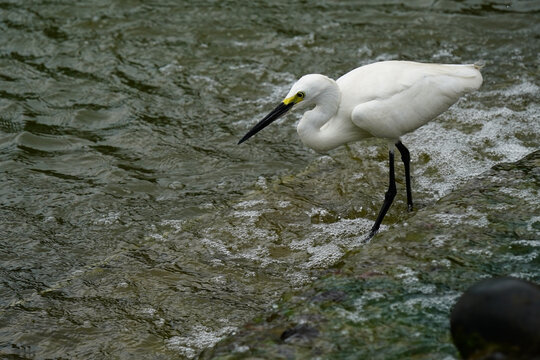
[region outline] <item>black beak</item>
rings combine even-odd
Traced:
[[[294,102],[290,102],[288,105],[282,102],[271,112],[266,116],[249,131],[237,144],[240,144],[247,140],[254,135],[279,118],[287,112],[294,106]]]

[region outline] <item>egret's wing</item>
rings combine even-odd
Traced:
[[[482,82],[481,74],[474,65],[450,65],[428,64],[395,61],[378,63],[359,68],[337,80],[342,92],[342,107],[339,111],[350,111],[351,119],[355,125],[377,137],[397,139],[402,135],[416,129],[445,111],[466,92],[478,88]]]

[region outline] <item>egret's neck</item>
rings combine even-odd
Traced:
[[[328,82],[324,89],[315,100],[315,106],[312,110],[305,112],[297,127],[298,134],[305,145],[317,151],[324,152],[342,144],[338,139],[329,135],[326,129],[322,130],[323,126],[337,113],[341,99],[341,93],[339,88],[334,80],[327,78]]]

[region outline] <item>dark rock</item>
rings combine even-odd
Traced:
[[[507,277],[482,280],[468,289],[461,297],[455,305],[451,314],[451,332],[454,343],[464,359],[540,359],[540,287],[536,284],[519,279]]]
[[[311,300],[315,303],[328,302],[337,302],[337,303],[341,302],[345,299],[347,295],[344,291],[336,289],[331,289],[329,290],[323,291],[318,293],[314,296],[313,296]]]
[[[315,338],[319,335],[319,331],[315,328],[307,324],[301,324],[296,326],[295,326],[286,330],[281,334],[280,339],[286,342],[304,343],[309,341]]]

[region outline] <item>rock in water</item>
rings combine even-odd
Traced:
[[[464,359],[540,359],[540,287],[536,284],[520,279],[508,277],[483,280],[470,287],[460,298],[451,312],[451,332],[454,343],[460,352]]]

